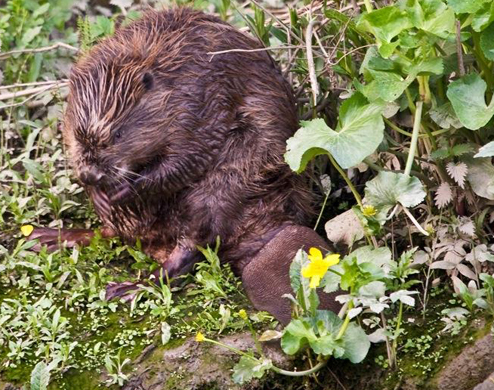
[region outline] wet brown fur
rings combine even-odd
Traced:
[[[213,16],[183,8],[160,12],[148,12],[143,18],[116,32],[114,36],[104,40],[78,61],[70,77],[70,93],[64,123],[64,136],[78,175],[88,170],[103,177],[96,185],[88,185],[87,190],[103,223],[124,239],[131,241],[140,236],[147,252],[159,260],[171,274],[182,272],[198,258],[195,247],[213,243],[218,235],[222,240],[220,258],[231,263],[238,274],[270,239],[287,225],[306,225],[310,220],[312,199],[304,177],[293,174],[283,160],[287,140],[298,128],[294,98],[290,87],[267,52],[234,52],[212,56],[206,53],[232,49],[258,49],[261,44]],[[123,197],[114,196],[119,190]]]

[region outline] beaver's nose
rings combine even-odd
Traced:
[[[83,184],[88,185],[94,186],[98,184],[101,180],[103,177],[103,173],[100,172],[100,171],[93,167],[85,167],[80,170],[79,177]]]

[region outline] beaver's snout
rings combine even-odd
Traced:
[[[95,167],[91,166],[86,166],[88,167],[81,168],[79,173],[79,177],[82,183],[86,185],[93,186],[100,184],[104,176],[104,174]]]

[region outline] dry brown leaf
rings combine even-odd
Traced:
[[[464,188],[466,176],[468,172],[468,168],[466,164],[462,162],[460,162],[456,164],[452,162],[451,162],[447,164],[446,169],[448,173],[458,185],[462,188]]]
[[[435,203],[438,208],[442,208],[449,204],[452,201],[453,197],[452,191],[450,186],[448,182],[444,182],[443,181],[436,191],[435,198]]]

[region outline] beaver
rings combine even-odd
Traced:
[[[156,279],[166,273],[172,277],[188,272],[201,257],[197,247],[215,243],[216,237],[221,237],[220,259],[231,264],[234,273],[241,276],[247,295],[257,309],[268,311],[284,323],[290,319],[290,302],[281,296],[290,292],[289,267],[297,249],[314,246],[326,249],[326,242],[307,226],[312,217],[313,198],[305,176],[293,173],[283,159],[287,140],[298,128],[296,105],[290,85],[282,76],[278,66],[259,42],[213,16],[186,8],[149,12],[140,19],[118,30],[81,57],[71,71],[70,88],[63,126],[64,139],[77,176],[85,187],[103,224],[105,236],[116,235],[131,243],[139,236],[144,251],[161,263],[162,268],[155,272]],[[74,244],[88,241],[92,232],[61,230],[61,240]],[[136,286],[128,283],[108,286],[108,298],[122,295]],[[33,236],[50,245],[54,243],[54,231],[37,230]],[[324,300],[337,308],[331,296]]]

